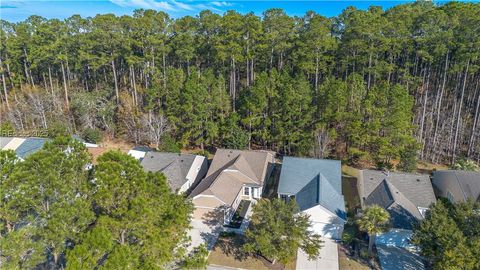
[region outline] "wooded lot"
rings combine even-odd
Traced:
[[[165,141],[174,141],[185,147],[218,146],[236,148],[254,147],[274,150],[284,154],[340,158],[354,164],[368,163],[389,167],[399,159],[399,168],[409,169],[416,157],[430,162],[452,163],[462,157],[480,161],[480,60],[480,3],[450,3],[439,5],[421,1],[397,6],[385,11],[373,6],[366,11],[348,7],[338,17],[327,18],[310,11],[302,17],[289,16],[281,9],[269,9],[260,16],[229,11],[222,16],[206,10],[195,17],[170,18],[167,13],[150,10],[136,10],[132,16],[98,15],[92,18],[71,17],[65,20],[50,19],[34,16],[17,24],[1,20],[0,60],[2,87],[0,117],[4,127],[21,131],[35,129],[66,129],[72,133],[86,133],[97,130],[114,137],[123,137],[138,144],[145,143],[158,147]]]

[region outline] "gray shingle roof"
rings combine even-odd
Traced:
[[[435,171],[433,174],[433,181],[445,180],[452,179],[456,179],[463,193],[466,201],[469,198],[475,201],[480,199],[480,172],[469,171],[453,170],[445,170],[443,171]]]
[[[244,185],[263,186],[268,173],[269,163],[273,163],[274,159],[273,153],[268,151],[240,150],[226,149],[217,149],[213,160],[210,166],[207,174],[189,195],[192,198],[198,195],[212,195],[216,197],[226,204],[232,205]]]
[[[172,190],[176,190],[183,186],[187,181],[186,177],[195,159],[196,155],[186,154],[173,153],[157,152],[151,151],[147,152],[141,163],[144,169],[151,172],[160,172],[164,173]]]
[[[425,175],[400,173],[390,173],[379,171],[363,170],[358,181],[362,181],[363,190],[359,190],[360,194],[365,205],[371,205],[375,204],[380,206],[387,210],[390,214],[391,219],[394,228],[399,228],[411,230],[413,225],[419,220],[423,219],[418,207],[426,208],[435,202],[435,197],[429,176]]]
[[[365,200],[365,205],[371,205],[375,204],[380,206],[387,210],[390,214],[390,217],[394,228],[412,229],[413,224],[418,220],[423,218],[417,207],[411,202],[392,184],[387,180],[383,180]]]
[[[27,138],[15,151],[17,155],[18,156],[23,159],[37,151],[39,151],[47,141],[49,139],[41,138]]]
[[[417,207],[422,207],[427,208],[436,201],[429,175],[421,174],[397,173],[372,170],[362,170],[361,172],[359,181],[363,181],[363,190],[359,190],[362,199],[366,199],[377,187],[383,180],[386,180],[396,188],[410,201]]]
[[[4,148],[13,138],[9,137],[0,137],[0,150]]]
[[[346,218],[345,205],[342,193],[341,180],[341,162],[336,160],[329,160],[289,157],[284,157],[280,177],[278,192],[280,194],[285,194],[294,195],[301,211],[305,210],[319,204],[344,220]]]

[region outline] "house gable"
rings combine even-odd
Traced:
[[[282,197],[282,195],[290,196],[294,196],[301,212],[302,211],[320,205],[343,220],[346,219],[345,205],[341,187],[341,171],[340,162],[335,160],[327,160],[303,158],[284,157],[278,190],[278,194]]]

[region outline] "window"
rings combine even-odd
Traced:
[[[244,187],[244,194],[245,196],[249,196],[250,194],[250,187]]]
[[[423,217],[425,218],[425,216],[428,210],[428,208],[420,207],[418,207],[418,209],[422,216]]]
[[[447,191],[447,198],[450,202],[454,203],[455,202],[454,199],[453,194],[449,191]]]
[[[259,189],[258,187],[252,187],[252,194],[253,198],[260,198]]]
[[[280,197],[280,199],[284,201],[285,202],[290,202],[288,201],[293,200],[295,199],[295,195],[293,195],[281,194]]]

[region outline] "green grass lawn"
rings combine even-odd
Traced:
[[[237,268],[261,270],[279,270],[283,269],[290,270],[295,270],[295,261],[284,266],[280,263],[272,264],[263,258],[245,254],[241,248],[244,242],[244,237],[238,234],[232,237],[220,237],[217,242],[214,248],[211,252],[208,258],[208,264]]]

